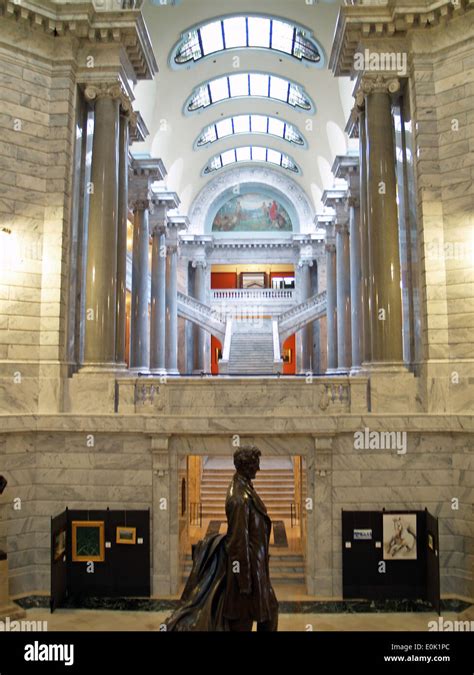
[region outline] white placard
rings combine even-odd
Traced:
[[[375,547],[377,548],[381,548],[382,546],[381,542],[377,542],[379,541],[375,542]]]
[[[143,538],[138,538],[137,540],[137,544],[143,544]]]
[[[346,541],[345,543],[345,547],[346,549],[350,549],[352,546],[351,542],[350,541]]]
[[[111,542],[105,542],[105,548],[111,548]]]

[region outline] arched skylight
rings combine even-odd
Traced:
[[[305,146],[305,139],[296,127],[291,124],[277,118],[263,115],[251,114],[249,115],[240,115],[223,119],[206,127],[199,136],[196,142],[196,147],[201,147],[215,142],[223,138],[238,134],[264,134],[274,136],[295,144],[301,146]]]
[[[203,174],[206,175],[236,162],[266,162],[277,165],[295,173],[301,173],[299,168],[292,158],[284,153],[265,147],[251,146],[243,146],[223,152],[213,157],[204,168]]]
[[[196,88],[186,103],[186,110],[190,113],[225,100],[250,96],[268,98],[286,103],[293,107],[308,111],[314,110],[314,105],[302,86],[277,76],[263,73],[238,73],[217,78],[205,83]]]
[[[186,32],[181,40],[173,50],[170,61],[176,65],[182,65],[198,61],[210,55],[230,49],[249,48],[262,48],[276,51],[300,60],[315,64],[321,62],[321,54],[315,41],[311,39],[311,31],[287,21],[263,16],[245,16],[240,15],[217,20],[203,24]]]

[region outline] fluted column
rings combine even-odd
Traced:
[[[336,281],[336,248],[334,243],[329,243],[325,245],[326,255],[327,283],[327,373],[334,373],[337,369],[337,304]]]
[[[166,369],[169,374],[178,374],[178,325],[177,302],[177,271],[178,251],[177,244],[173,242],[167,246],[166,265]]]
[[[365,76],[362,80],[361,86],[365,96],[367,148],[368,211],[369,268],[370,272],[371,366],[403,366],[401,287],[398,222],[396,195],[395,159],[390,96],[400,89],[400,80],[379,75],[374,77]]]
[[[87,244],[86,285],[86,312],[84,354],[84,366],[93,369],[115,368],[116,352],[117,245],[117,224],[119,161],[119,107],[122,94],[120,86],[114,85],[87,86],[85,90],[86,99],[94,102],[95,109],[91,175],[93,189],[90,196]]]
[[[351,195],[348,200],[349,214],[350,262],[350,281],[351,303],[351,340],[352,354],[351,373],[356,373],[360,370],[362,361],[363,322],[362,309],[362,274],[359,220],[360,216],[359,201],[355,195]]]
[[[166,261],[167,257],[165,227],[164,221],[163,224],[155,226],[152,233],[152,259],[151,282],[151,320],[150,343],[150,368],[153,373],[164,373],[166,370]]]
[[[338,223],[336,226],[336,247],[337,269],[336,275],[337,293],[337,339],[338,361],[338,372],[348,372],[351,364],[351,331],[350,271],[349,231],[347,223]]]
[[[131,106],[127,108],[122,105],[120,117],[119,136],[119,162],[118,215],[117,262],[117,297],[116,320],[116,362],[124,368],[126,360],[125,346],[126,342],[126,284],[127,262],[127,236],[128,214],[128,184],[129,162],[129,129]]]
[[[138,200],[133,204],[134,218],[133,247],[132,274],[131,342],[130,368],[139,371],[146,371],[149,367],[149,330],[148,326],[149,262],[149,214],[150,200]]]
[[[207,334],[205,330],[195,325],[194,336],[194,373],[206,372],[206,348]],[[194,279],[194,295],[197,300],[206,305],[206,270],[207,264],[205,260],[196,260],[191,264],[195,270]]]

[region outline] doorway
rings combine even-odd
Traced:
[[[294,593],[305,594],[306,511],[304,507],[306,495],[306,461],[304,456],[281,456],[277,457],[261,457],[261,469],[252,483],[265,505],[272,522],[272,531],[270,541],[270,573],[275,590],[285,591],[285,597]],[[187,549],[180,551],[183,562],[183,584],[188,577],[192,566],[191,547],[204,537],[214,533],[226,534],[227,528],[225,509],[226,493],[235,471],[231,456],[187,456],[187,510],[188,516],[186,524],[187,536],[181,540]]]

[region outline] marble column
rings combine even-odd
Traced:
[[[116,321],[116,363],[125,368],[126,362],[125,346],[126,342],[126,297],[127,247],[128,203],[129,144],[129,125],[131,106],[127,108],[122,107],[120,116],[119,139],[119,169],[118,210],[117,266],[117,298]]]
[[[338,362],[337,359],[337,304],[336,281],[336,248],[334,243],[329,243],[325,245],[326,255],[327,281],[327,374],[334,373],[337,369]]]
[[[350,263],[350,287],[351,309],[351,345],[352,349],[351,368],[351,373],[357,373],[361,369],[362,357],[363,325],[362,308],[362,275],[359,220],[360,216],[359,201],[355,195],[350,195],[348,200],[349,214]]]
[[[164,373],[166,369],[166,258],[167,254],[166,237],[169,210],[177,208],[180,202],[178,194],[161,189],[152,192],[153,212],[151,216],[152,246],[151,298],[150,345],[150,369],[155,373]]]
[[[84,345],[84,367],[92,369],[115,369],[116,351],[117,244],[118,179],[119,175],[119,107],[122,94],[120,86],[115,85],[87,86],[85,90],[86,99],[94,102],[95,109],[91,175],[93,190],[90,195],[87,241],[86,292],[85,310],[86,314]]]
[[[149,313],[148,309],[149,283],[149,214],[150,200],[138,200],[133,204],[134,218],[133,247],[132,274],[131,340],[130,368],[136,371],[146,372],[149,368]]]
[[[166,175],[166,170],[161,160],[153,158],[144,159],[133,159],[131,179],[129,189],[129,197],[134,214],[132,277],[131,337],[130,356],[130,368],[137,372],[148,372],[150,362],[149,297],[149,275],[150,211],[155,204],[155,193],[150,189],[153,182],[162,180]]]
[[[195,325],[194,334],[194,365],[193,372],[196,373],[206,372],[206,351],[207,334],[205,330]],[[206,261],[202,260],[196,260],[191,264],[195,270],[194,277],[194,297],[201,303],[206,304]]]
[[[337,293],[337,332],[338,372],[345,373],[349,371],[351,364],[351,311],[350,266],[349,230],[347,223],[338,223],[336,226],[336,241],[337,277],[336,281]]]
[[[312,338],[312,325],[308,324],[300,330],[301,348],[301,362],[300,373],[307,373],[312,371],[312,357],[313,353]],[[299,289],[299,302],[303,302],[311,296],[311,269],[313,261],[305,258],[298,263],[298,275],[297,282]]]
[[[391,108],[391,95],[400,89],[399,79],[378,75],[374,77],[365,76],[362,80],[361,87],[365,95],[367,156],[368,201],[367,207],[368,221],[370,283],[371,354],[371,366],[388,367],[403,367],[401,286],[398,221],[396,194],[395,158]]]
[[[365,111],[363,94],[361,91],[357,96],[357,107],[359,119],[359,170],[360,192],[359,231],[361,271],[360,302],[362,314],[362,328],[361,361],[362,364],[370,362],[371,358],[371,341],[370,298],[369,285],[370,281],[369,266],[369,250],[368,227],[367,198],[367,160],[366,153],[367,149],[366,136]]]
[[[166,370],[166,261],[167,257],[165,227],[164,222],[162,226],[158,225],[154,228],[152,235],[152,260],[151,283],[151,315],[150,368],[153,373],[164,373]]]
[[[178,367],[178,324],[177,301],[177,276],[178,248],[176,243],[172,243],[167,246],[166,265],[166,369],[169,374],[179,374]]]

